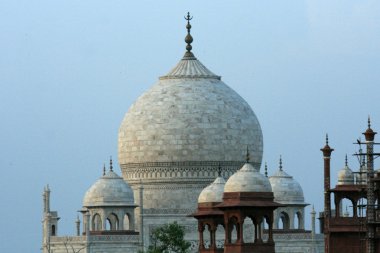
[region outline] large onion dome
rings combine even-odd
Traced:
[[[219,175],[215,180],[215,181],[202,190],[198,198],[198,203],[210,203],[221,202],[223,201],[223,197],[225,182],[224,178]]]
[[[343,167],[338,173],[338,185],[350,185],[354,184],[354,175],[352,171],[348,166],[347,158],[347,154],[346,156],[344,169]]]
[[[83,207],[94,207],[99,206],[103,207],[110,206],[135,206],[133,192],[130,186],[118,175],[112,170],[110,170],[101,177],[89,188],[85,194],[83,201]]]
[[[274,201],[278,202],[282,204],[301,204],[301,205],[305,204],[303,190],[299,183],[291,176],[284,171],[282,165],[282,160],[280,156],[280,165],[278,170],[271,176],[269,178],[270,183],[273,191],[274,197]]]
[[[241,169],[239,170],[228,179],[225,185],[224,192],[273,192],[268,178],[261,174],[258,169],[254,168],[251,163],[245,163]]]
[[[187,51],[178,64],[147,91],[141,95],[129,109],[122,122],[119,131],[119,161],[123,170],[138,163],[156,162],[208,162],[212,161],[231,162],[239,162],[239,167],[244,154],[242,147],[248,146],[252,153],[252,163],[259,168],[261,163],[263,147],[262,133],[259,122],[251,108],[244,99],[222,81],[220,76],[216,75],[206,68],[194,55],[191,51],[192,38],[190,34],[191,25],[187,24],[188,34],[185,40],[187,44]]]

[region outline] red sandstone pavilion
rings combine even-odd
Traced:
[[[265,253],[275,253],[275,244],[273,238],[273,211],[278,207],[282,206],[281,204],[274,202],[274,196],[268,178],[263,175],[249,163],[249,155],[247,151],[247,161],[242,168],[230,177],[226,183],[223,178],[219,175],[214,182],[203,190],[199,196],[197,212],[193,216],[198,220],[199,242],[199,252],[218,252],[245,253],[252,252]],[[218,225],[222,225],[225,229],[225,234],[224,249],[216,246],[216,234]],[[249,231],[243,228],[244,222],[247,218],[251,219],[253,227],[251,235],[253,240],[249,243],[244,241],[244,232]],[[210,244],[208,248],[205,247],[203,235],[206,228],[210,234]],[[267,239],[263,241],[263,223],[267,226],[268,230]],[[233,230],[236,234],[235,238],[232,237]]]
[[[321,216],[322,229],[325,237],[325,253],[359,253],[366,252],[371,253],[380,252],[380,210],[378,205],[380,198],[380,170],[374,171],[374,159],[380,156],[380,153],[374,153],[373,149],[374,145],[379,144],[374,142],[374,138],[376,134],[371,128],[370,119],[368,119],[368,128],[363,134],[365,137],[365,142],[358,141],[354,144],[359,144],[359,152],[353,155],[358,157],[361,169],[357,172],[352,172],[348,166],[346,157],[346,166],[339,172],[338,179],[338,183],[332,190],[330,187],[330,162],[333,149],[328,145],[328,138],[326,135],[326,144],[322,149],[324,161],[324,211]],[[349,201],[346,211],[343,210],[344,206],[342,204],[345,199]],[[335,205],[335,210],[331,208],[331,196]],[[362,144],[366,146],[366,152],[363,152],[361,148]]]

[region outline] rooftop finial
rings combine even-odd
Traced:
[[[246,157],[246,162],[249,163],[250,159],[250,155],[248,146],[247,144]]]
[[[185,38],[185,41],[187,44],[186,48],[187,52],[185,53],[185,57],[194,57],[193,53],[191,52],[192,48],[191,43],[193,42],[193,38],[190,33],[191,28],[190,19],[191,21],[193,17],[191,17],[189,12],[188,11],[187,16],[184,17],[187,22],[186,28],[188,33],[187,34]]]
[[[327,132],[326,135],[326,145],[328,145],[328,141],[329,141]]]
[[[112,155],[110,158],[110,171],[113,171],[112,160]]]
[[[265,164],[265,177],[268,177],[267,162],[266,161]]]
[[[345,156],[345,165],[347,168],[348,164],[347,153]]]
[[[106,167],[104,163],[103,168],[103,176],[105,176],[106,172]]]
[[[282,157],[280,154],[279,167],[279,168],[281,172],[283,167],[282,166]]]
[[[218,169],[218,177],[221,177],[221,165],[219,162]]]
[[[371,122],[369,114],[368,117],[368,128],[371,128]]]

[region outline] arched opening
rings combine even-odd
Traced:
[[[106,230],[119,230],[119,226],[117,225],[119,225],[117,215],[113,213],[111,213],[107,218],[106,226]]]
[[[357,203],[357,216],[360,217],[366,217],[367,207],[367,199],[365,198],[360,198]]]
[[[124,216],[123,227],[124,230],[131,230],[130,216],[127,212]]]
[[[289,215],[285,212],[281,212],[280,214],[278,228],[281,229],[289,229],[290,227],[290,222]]]
[[[51,236],[56,236],[56,227],[57,226],[53,225],[51,227]]]
[[[252,219],[250,217],[246,217],[244,220],[243,227],[243,236],[244,242],[249,243],[253,243],[255,240],[255,226]]]
[[[211,240],[211,228],[209,224],[205,224],[205,230],[204,228],[203,232],[204,248],[208,249],[210,248]]]
[[[219,224],[217,227],[216,234],[216,247],[219,248],[224,248],[225,234],[225,230],[223,225]]]
[[[228,242],[233,244],[237,242],[239,234],[238,234],[239,229],[239,225],[236,217],[231,217],[229,221],[229,233]]]
[[[299,211],[298,210],[295,214],[294,219],[294,228],[297,229],[302,229],[302,213]]]
[[[101,218],[99,214],[95,214],[93,217],[92,222],[92,231],[98,231],[102,230],[102,222]]]
[[[353,212],[354,208],[353,202],[350,199],[346,198],[342,198],[339,204],[339,216],[342,217],[353,217],[354,211]]]

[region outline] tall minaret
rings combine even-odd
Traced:
[[[50,238],[51,236],[55,236],[57,235],[58,227],[58,221],[60,218],[58,217],[58,213],[55,211],[51,211],[50,208],[50,189],[48,184],[44,189],[43,196],[43,221],[42,219],[43,227],[43,233],[42,252],[45,253],[49,253],[50,251]]]
[[[326,143],[324,147],[321,150],[323,154],[324,164],[324,224],[325,246],[325,253],[329,253],[328,243],[329,239],[328,234],[328,226],[331,215],[330,184],[330,166],[331,154],[334,149],[331,149],[329,145],[328,144],[328,136],[326,133]]]
[[[43,221],[42,219],[43,227],[43,233],[42,252],[45,253],[49,253],[50,251],[50,227],[51,221],[50,206],[49,208],[50,202],[50,190],[48,185],[44,187],[43,198]]]
[[[374,170],[373,151],[374,139],[376,134],[371,128],[371,124],[369,116],[368,119],[368,128],[363,134],[366,140],[367,156],[367,220],[368,224],[367,233],[367,241],[368,239],[367,248],[367,253],[375,253],[375,228],[372,224],[375,220],[375,211],[374,204],[375,206],[374,185],[373,179],[374,175]]]

